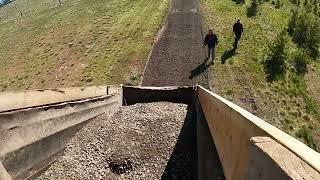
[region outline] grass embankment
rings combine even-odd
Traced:
[[[0,81],[0,91],[42,88],[48,88],[108,84],[116,84],[123,83],[138,84],[142,75],[144,66],[155,36],[160,28],[170,2],[169,0],[109,0],[105,1],[95,0],[88,1],[84,0],[75,1],[71,0],[62,0],[63,5],[59,5],[58,1],[44,0],[18,0],[0,8]]]
[[[320,143],[320,132],[319,113],[317,109],[319,106],[320,89],[319,87],[320,73],[319,63],[314,61],[309,65],[309,71],[304,77],[296,75],[293,71],[288,70],[284,78],[278,81],[268,82],[265,73],[263,64],[269,51],[268,44],[274,41],[277,35],[287,28],[289,18],[294,5],[287,1],[282,1],[282,6],[278,10],[272,3],[272,1],[262,3],[256,16],[250,17],[247,16],[247,9],[252,1],[243,3],[230,0],[201,0],[204,22],[206,28],[213,27],[218,35],[220,42],[217,48],[216,63],[211,69],[212,73],[212,83],[213,89],[223,96],[256,114],[263,119],[305,142],[309,146],[316,150]],[[245,31],[237,51],[233,54],[232,47],[233,42],[232,25],[240,17],[245,28]],[[290,38],[286,48],[287,53],[292,53],[297,50],[297,47]]]

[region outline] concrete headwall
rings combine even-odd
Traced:
[[[175,86],[167,87],[141,87],[127,86],[123,86],[122,89],[122,105],[131,105],[136,103],[140,103],[157,102],[161,101],[177,103],[192,104],[194,99],[194,94],[196,87],[179,87]]]
[[[236,105],[217,95],[201,87],[198,87],[198,97],[213,139],[223,168],[224,174],[227,180],[236,180],[246,179],[245,176],[250,164],[249,162],[252,157],[251,151],[249,151],[250,141],[251,138],[257,136],[262,136],[269,137],[286,148],[297,157],[307,164],[317,172],[317,176],[319,177],[320,167],[320,154],[308,147],[304,144],[275,127],[262,120]],[[260,156],[256,156],[256,158],[260,158]],[[260,179],[258,176],[256,179]]]

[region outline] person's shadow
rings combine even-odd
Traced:
[[[221,59],[221,63],[224,64],[225,64],[226,60],[232,57],[236,54],[236,48],[232,48],[234,49],[227,50],[222,54]]]
[[[189,79],[192,79],[197,76],[201,74],[206,70],[212,65],[215,63],[213,62],[212,62],[208,64],[207,65],[207,61],[210,59],[207,57],[206,57],[203,63],[202,63],[194,69],[191,72],[191,76],[190,74]]]

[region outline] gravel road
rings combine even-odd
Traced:
[[[207,70],[210,64],[209,62],[205,62],[205,50],[202,45],[203,41],[202,29],[202,22],[197,0],[173,0],[165,22],[161,32],[154,46],[145,69],[142,85],[145,86],[174,86],[193,85],[198,83],[202,85],[207,86],[208,79]]]
[[[196,148],[195,130],[194,125],[195,121],[192,109],[185,104],[161,103],[139,104],[130,106],[122,107],[111,116],[109,112],[94,119],[81,130],[76,135],[66,147],[65,154],[61,157],[44,173],[38,179],[42,180],[47,179],[152,179],[193,179],[196,166]]]

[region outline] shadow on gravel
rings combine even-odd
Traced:
[[[201,179],[224,180],[223,172],[217,152],[213,141],[211,137],[210,131],[205,120],[202,110],[198,110],[199,116],[197,113],[197,108],[193,105],[189,105],[186,117],[184,123],[182,127],[176,144],[164,171],[161,178],[163,180],[183,179],[186,180]]]
[[[195,77],[200,75],[201,74],[210,67],[213,63],[214,62],[207,64],[207,63],[209,59],[210,58],[205,58],[204,62],[202,63],[194,69],[191,71],[191,76],[190,74],[189,79],[193,79]]]
[[[189,105],[186,117],[184,123],[182,127],[176,144],[164,171],[161,178],[162,180],[183,179],[187,180],[192,179],[197,179],[197,149],[196,126],[196,111],[195,106]]]

